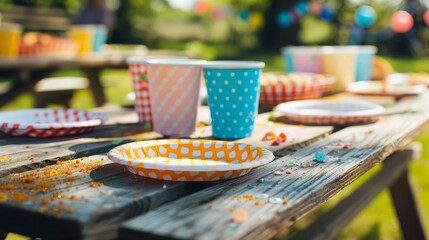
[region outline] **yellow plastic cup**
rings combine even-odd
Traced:
[[[81,25],[74,25],[69,28],[69,38],[74,40],[77,42],[78,46],[78,50],[77,52],[82,55],[87,54],[92,52],[93,48],[93,40],[94,34],[93,27],[88,25],[89,26]]]
[[[0,58],[5,58],[10,59],[18,57],[19,53],[19,45],[20,37],[22,29],[21,25],[17,24],[7,23],[2,23],[4,24],[0,24]]]
[[[333,75],[336,79],[333,87],[333,91],[338,92],[346,90],[348,84],[355,81],[356,71],[356,59],[357,51],[355,48],[344,46],[336,46],[334,47],[324,47],[322,50],[322,56],[323,72],[326,74]]]

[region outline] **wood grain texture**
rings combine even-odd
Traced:
[[[409,107],[420,106],[420,112],[407,113],[385,117],[378,123],[362,126],[348,127],[288,156],[283,157],[259,169],[247,177],[229,181],[203,190],[168,204],[146,214],[126,222],[120,229],[120,239],[137,239],[153,237],[161,238],[224,239],[262,239],[269,238],[285,227],[290,225],[306,213],[331,197],[395,151],[406,145],[415,137],[423,132],[429,125],[428,110],[421,108],[428,102],[427,95],[412,102]],[[248,219],[240,224],[233,223],[231,210],[242,209],[248,212]],[[287,204],[274,204],[255,199],[258,194],[266,194],[271,197],[287,198]],[[314,153],[318,151],[328,152],[329,159],[323,163],[314,163]],[[276,176],[271,172],[285,167],[291,173],[281,176]],[[261,177],[271,179],[269,183],[257,183]],[[297,162],[301,167],[286,167],[289,162]],[[249,188],[248,184],[258,184],[257,188]],[[350,147],[343,147],[350,142]]]
[[[0,219],[0,228],[32,236],[42,236],[46,238],[54,238],[60,236],[65,236],[70,239],[83,238],[103,238],[97,235],[114,237],[117,223],[153,208],[165,202],[179,197],[190,192],[200,189],[205,184],[183,184],[176,182],[158,181],[137,176],[128,172],[125,168],[108,160],[105,154],[62,162],[53,165],[27,172],[9,175],[0,179],[0,186],[2,197],[6,197],[6,201],[0,204],[0,211],[3,215]]]
[[[315,240],[334,239],[340,232],[353,219],[383,190],[392,185],[407,169],[408,165],[413,158],[414,154],[413,150],[405,149],[394,153],[385,160],[383,168],[357,189],[322,216],[318,218],[302,231],[294,235],[292,239],[310,239]],[[400,196],[405,196],[404,194]]]
[[[107,160],[105,154],[90,156],[94,154],[109,150],[116,145],[139,139],[150,139],[160,136],[153,133],[141,133],[141,129],[132,124],[124,125],[103,125],[85,138],[76,139],[72,138],[40,139],[22,139],[16,138],[4,139],[5,143],[0,148],[1,153],[8,153],[12,161],[0,161],[0,189],[6,190],[9,183],[15,187],[5,192],[9,199],[0,205],[0,211],[4,217],[0,218],[0,229],[16,232],[32,236],[41,236],[45,239],[54,238],[60,235],[72,239],[103,239],[116,237],[119,224],[125,220],[152,209],[165,203],[208,186],[222,183],[183,183],[159,181],[136,176],[126,171],[124,167],[114,164]],[[268,143],[257,140],[267,131],[286,132],[290,138],[290,141],[273,149],[278,151],[285,150],[297,144],[305,144],[325,136],[331,131],[332,127],[321,127],[309,128],[304,136],[300,135],[297,127],[283,124],[265,125],[260,123],[256,130],[258,137],[242,140],[257,145],[264,145]],[[41,184],[40,179],[46,180],[49,187],[42,191],[34,189],[31,185],[36,183]],[[16,200],[17,193],[29,197],[26,201],[20,202]],[[205,127],[197,136],[211,133],[210,127]],[[102,182],[103,186],[92,188],[88,185],[92,182]],[[58,199],[52,199],[53,194],[59,194],[63,196]],[[69,160],[78,157],[89,156],[76,160]],[[261,174],[261,169],[251,174]],[[72,201],[71,196],[77,197]]]
[[[7,158],[11,159],[0,161],[0,176],[4,176],[12,172],[21,172],[31,169],[40,164],[47,165],[58,160],[66,160],[84,156],[87,156],[108,151],[118,145],[129,142],[139,140],[144,140],[160,138],[162,136],[153,132],[145,132],[142,126],[134,124],[135,125],[107,126],[101,127],[92,133],[79,135],[83,138],[70,137],[38,140],[36,139],[31,139],[27,141],[20,142],[20,139],[11,139],[11,141],[5,140],[0,148],[0,156]]]

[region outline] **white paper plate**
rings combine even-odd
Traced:
[[[398,98],[402,97],[413,96],[421,94],[427,91],[427,86],[424,84],[420,84],[404,86],[391,84],[385,85],[380,81],[363,81],[359,82],[355,82],[348,85],[347,91],[351,93],[359,95],[376,96],[390,96]]]
[[[379,115],[384,112],[384,108],[377,104],[362,102],[338,102],[318,100],[306,100],[302,101],[298,101],[279,104],[276,109],[281,113],[284,114],[287,119],[293,122],[314,125],[352,125],[368,123],[377,121]]]
[[[108,118],[104,113],[94,113],[86,111],[69,109],[29,109],[27,110],[21,110],[4,112],[0,112],[0,130],[7,134],[15,136],[46,137],[52,137],[77,134],[90,131],[96,126],[103,124]]]

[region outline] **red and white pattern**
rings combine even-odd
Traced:
[[[21,57],[46,55],[55,54],[59,55],[68,53],[69,54],[73,54],[77,53],[78,45],[74,40],[58,38],[52,38],[55,39],[49,43],[51,44],[44,44],[46,45],[39,44],[29,45],[23,44],[22,40],[19,49],[19,54]]]
[[[147,65],[142,63],[129,63],[129,72],[132,78],[135,97],[134,107],[138,115],[139,123],[148,124],[152,127],[152,117],[150,101],[149,88],[148,80],[142,80],[143,73],[147,78]]]
[[[323,93],[331,90],[334,82],[332,78],[331,79],[327,78],[323,83],[319,83],[297,84],[296,83],[290,84],[281,84],[281,83],[270,85],[271,84],[262,86],[260,94],[260,104],[269,107],[273,107],[281,103],[290,101],[312,99],[316,99],[321,97]]]
[[[30,109],[28,110],[23,110],[4,112],[0,113],[0,131],[1,131],[9,135],[18,136],[41,137],[54,137],[78,134],[90,131],[96,126],[103,124],[108,118],[104,113],[95,113],[84,111],[68,109]]]
[[[277,110],[284,115],[286,119],[292,122],[310,125],[356,125],[376,122],[379,118],[378,116],[385,111],[383,107],[377,104],[361,102],[357,103],[347,102],[334,102],[318,100],[305,100],[301,101],[283,103],[277,106]]]

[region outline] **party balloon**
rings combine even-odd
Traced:
[[[400,11],[395,12],[391,18],[390,23],[392,30],[398,33],[403,33],[407,32],[412,28],[413,24],[413,20],[412,15],[407,12],[402,10]]]
[[[225,13],[224,9],[220,8],[217,8],[212,11],[212,16],[214,19],[219,20],[225,17]]]
[[[427,25],[429,26],[429,10],[426,10],[423,17],[424,21],[426,24]]]
[[[331,9],[327,7],[324,7],[321,12],[320,14],[320,18],[327,21],[331,21],[333,20],[335,15],[334,16],[334,11]]]
[[[249,19],[249,23],[250,27],[255,28],[253,29],[258,29],[262,27],[264,23],[264,19],[262,14],[259,12],[252,12],[250,15]]]
[[[366,5],[359,7],[355,13],[355,16],[354,16],[356,24],[357,24],[362,27],[366,28],[370,26],[375,22],[376,18],[376,14],[375,10],[371,7],[367,5]]]
[[[282,27],[286,27],[290,26],[293,22],[293,18],[292,17],[287,11],[283,10],[279,12],[277,16],[277,21],[278,25]]]
[[[195,12],[200,15],[202,15],[206,14],[209,10],[209,6],[206,2],[202,1],[199,1],[195,3],[194,8]]]
[[[248,20],[249,16],[249,11],[245,10],[240,10],[242,11],[239,11],[238,15],[241,20],[246,21]]]
[[[305,2],[300,2],[296,4],[295,7],[298,13],[299,11],[300,15],[304,15],[308,14],[309,10],[309,7],[307,3]]]
[[[317,15],[318,15],[322,12],[323,8],[323,7],[322,3],[321,3],[317,1],[313,1],[311,2],[310,2],[309,6],[309,10],[312,14]]]

